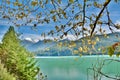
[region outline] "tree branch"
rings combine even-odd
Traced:
[[[85,23],[85,18],[86,14],[85,16],[86,11],[85,13],[86,4],[86,0],[84,0],[83,11],[83,20],[82,31],[82,35],[84,38],[84,30],[83,30]]]
[[[102,14],[104,10],[110,2],[112,0],[106,0],[108,1],[104,3],[104,6],[98,15],[94,23],[94,26],[91,32],[90,36],[92,37],[94,31],[96,27],[98,21]]]

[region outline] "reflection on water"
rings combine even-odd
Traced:
[[[56,68],[54,69],[53,69],[52,73],[54,76],[52,77],[56,77],[60,79],[61,77],[67,80],[78,78],[79,80],[79,76],[84,77],[85,77],[87,76],[79,71],[77,70],[79,69],[72,68],[68,70],[64,69]]]
[[[91,57],[77,57],[77,59],[74,57],[69,58],[71,57],[66,58],[68,57],[63,58],[65,57],[61,58],[63,57],[59,58],[37,58],[38,62],[39,65],[42,72],[48,76],[48,80],[93,80],[94,74],[92,73],[95,73],[91,70],[87,71],[89,67],[90,68],[94,66],[93,65],[95,66],[96,64],[99,68],[100,65],[98,63],[102,62],[106,59],[119,59],[120,61],[120,59],[115,57],[111,57],[111,58],[107,56],[108,57],[102,57],[95,56]],[[110,62],[112,63],[107,63],[107,65],[104,65],[104,66],[102,70],[105,73],[110,75],[111,73],[111,75],[115,75],[119,73],[120,73],[120,64],[117,62]],[[100,80],[111,80],[113,79],[105,78],[107,77],[102,77],[102,79]]]

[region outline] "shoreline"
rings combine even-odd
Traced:
[[[112,58],[120,58],[115,56],[117,55],[110,56],[108,55],[85,55],[83,56],[35,56],[35,58],[81,58],[94,57],[106,57],[109,58],[107,57]]]

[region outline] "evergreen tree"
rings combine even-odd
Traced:
[[[18,39],[16,34],[14,30],[14,27],[11,26],[7,32],[4,36],[2,41],[1,48],[3,50],[2,54],[3,53],[6,55],[3,57],[6,57],[2,59],[2,61],[5,65],[5,66],[10,73],[14,74],[17,79],[18,80],[35,80],[35,76],[38,74],[39,70],[39,68],[35,66],[36,62],[32,57],[31,53],[26,50],[25,48],[20,45],[20,43],[19,39]]]
[[[1,63],[1,59],[0,62],[0,80],[16,80],[14,76],[10,74],[4,66],[5,65]]]

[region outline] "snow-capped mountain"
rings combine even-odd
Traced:
[[[72,50],[65,46],[62,46],[61,48],[56,45],[60,42],[67,42],[68,46],[70,42],[70,40],[66,38],[66,39],[58,41],[59,42],[52,41],[54,40],[47,39],[47,43],[46,44],[45,40],[39,40],[39,41],[35,43],[29,39],[22,40],[21,43],[23,45],[30,51],[35,53],[36,54],[40,56],[69,56],[74,55]],[[101,41],[97,42],[98,43],[94,46],[96,47],[94,48],[105,47],[109,46],[117,42],[120,42],[120,33],[118,32],[114,33],[107,34],[108,37],[106,38],[102,35],[98,35],[92,38],[93,39],[95,39],[95,37],[99,37],[99,40]],[[85,38],[80,38],[80,39],[73,41],[73,42],[77,44],[76,47],[73,48],[76,49],[80,47],[81,45],[81,39],[87,39]]]

